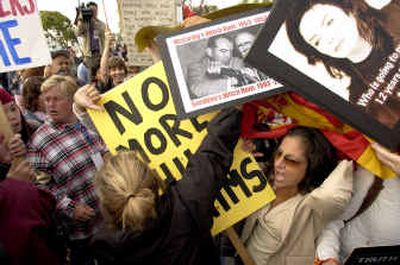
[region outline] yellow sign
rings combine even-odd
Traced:
[[[98,111],[90,110],[89,113],[96,127],[113,155],[119,150],[136,150],[144,160],[163,178],[168,182],[181,178],[190,156],[194,154],[207,133],[206,123],[217,113],[212,113],[185,120],[178,120],[164,69],[163,64],[160,62],[121,85],[106,93],[98,104],[103,105],[106,111]],[[234,160],[230,173],[226,177],[222,188],[218,195],[215,203],[213,235],[219,233],[257,210],[275,197],[273,192],[252,156],[241,149],[239,143],[235,149]]]

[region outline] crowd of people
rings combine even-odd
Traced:
[[[70,52],[64,50],[53,52],[51,65],[20,71],[14,88],[8,87],[0,88],[0,102],[12,132],[0,131],[0,264],[206,264],[221,264],[221,255],[210,231],[213,223],[212,213],[215,199],[232,164],[233,152],[241,133],[241,106],[223,109],[208,124],[208,133],[198,150],[190,159],[182,180],[166,184],[140,157],[135,151],[122,151],[112,157],[87,114],[86,109],[102,110],[96,103],[105,92],[121,84],[130,77],[125,59],[112,53],[115,38],[97,18],[97,4],[91,3],[87,6],[93,9],[93,24],[88,25],[86,18],[77,16],[76,35],[86,37],[84,57],[80,65],[74,65]],[[374,143],[372,147],[380,161],[396,173],[397,177],[382,180],[338,153],[331,143],[318,129],[298,126],[289,130],[278,142],[261,166],[275,193],[276,198],[244,220],[240,233],[244,245],[256,265],[325,264],[343,264],[354,249],[358,247],[400,245],[400,234],[396,226],[400,218],[400,155]],[[193,96],[199,97],[218,87],[225,88],[228,74],[221,73],[224,68],[241,68],[249,80],[267,78],[264,74],[244,63],[233,55],[235,49],[239,58],[245,57],[255,39],[255,35],[247,31],[237,32],[233,39],[223,36],[209,38],[204,59],[189,66],[188,73]],[[209,21],[201,17],[194,16],[181,23],[186,27]],[[258,155],[253,141],[249,140],[241,148]],[[310,1],[317,5],[327,4],[322,1]],[[212,82],[221,82],[217,86],[209,84],[208,79]]]

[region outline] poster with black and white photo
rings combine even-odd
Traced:
[[[248,55],[245,62],[261,70],[311,101],[319,105],[339,118],[373,139],[390,148],[398,148],[400,144],[400,31],[399,23],[400,17],[400,1],[352,0],[348,1],[302,0],[276,0],[268,20]]]
[[[244,59],[269,15],[269,8],[263,8],[227,17],[222,19],[191,27],[176,33],[160,37],[158,41],[172,94],[179,118],[191,117],[225,107],[248,101],[257,97],[263,97],[281,92],[285,90],[282,85],[255,68],[244,63]]]

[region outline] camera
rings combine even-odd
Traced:
[[[83,3],[82,2],[81,6],[77,7],[76,10],[77,14],[76,17],[79,17],[80,13],[82,17],[82,18],[85,22],[89,22],[93,16],[93,10],[88,6]]]

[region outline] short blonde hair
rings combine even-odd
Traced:
[[[102,168],[96,175],[96,186],[100,200],[101,209],[106,220],[114,229],[124,229],[136,231],[142,231],[148,220],[156,218],[156,202],[158,199],[158,193],[161,186],[161,181],[157,174],[138,158],[135,152],[131,151],[121,152],[107,160]]]
[[[58,87],[68,98],[72,100],[74,94],[77,90],[78,89],[78,85],[75,80],[75,79],[69,76],[56,75],[51,75],[46,81],[45,80],[41,86],[41,93],[45,93],[51,89],[55,87]]]

